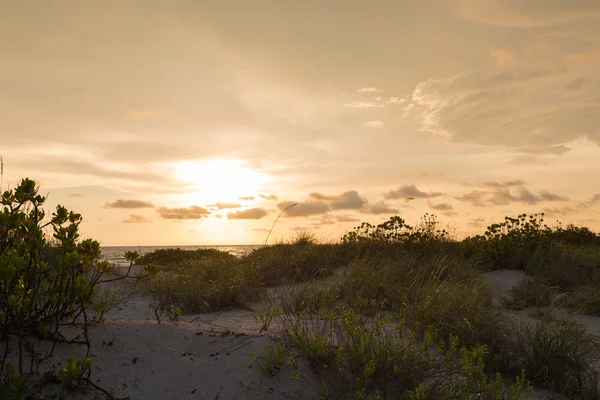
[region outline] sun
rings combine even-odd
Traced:
[[[231,159],[212,159],[197,161],[181,161],[174,165],[174,177],[180,181],[191,185],[191,190],[180,196],[181,201],[190,205],[206,205],[218,202],[238,202],[240,197],[253,196],[258,194],[263,186],[271,181],[270,177],[266,174],[246,167],[241,160]]]

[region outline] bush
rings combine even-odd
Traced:
[[[588,399],[596,399],[600,397],[598,385],[600,377],[600,342],[599,338],[589,334],[572,323],[561,321],[535,321],[517,323],[506,337],[507,343],[505,350],[504,358],[510,362],[510,366],[514,372],[524,370],[526,378],[535,383],[562,394]]]
[[[178,248],[172,248],[168,249],[159,249],[143,255],[136,260],[136,265],[146,265],[153,264],[159,266],[176,265],[185,262],[198,260],[199,261],[209,259],[223,261],[230,261],[235,259],[235,256],[227,252],[215,249],[207,249],[185,250]]]
[[[143,289],[153,295],[156,305],[160,304],[160,308],[168,309],[175,307],[186,313],[218,311],[225,308],[238,307],[244,307],[246,302],[257,299],[263,287],[255,272],[241,264],[234,256],[224,257],[220,254],[216,257],[202,257],[188,260],[166,266],[145,282]]]
[[[24,178],[15,189],[6,191],[0,195],[0,304],[0,339],[6,342],[0,368],[3,372],[0,387],[1,396],[19,398],[26,389],[23,364],[24,351],[34,351],[30,341],[32,337],[60,342],[76,342],[63,337],[60,328],[69,324],[82,330],[84,339],[82,343],[87,345],[87,354],[90,350],[88,307],[92,304],[100,305],[95,301],[98,285],[102,280],[103,273],[112,269],[107,261],[100,261],[101,255],[99,242],[89,239],[80,241],[78,231],[82,216],[58,205],[55,212],[47,219],[43,206],[46,199],[39,194],[35,182]],[[19,363],[17,370],[6,361],[12,339],[16,339]],[[33,372],[36,355],[32,353],[29,373]],[[101,301],[102,312],[106,312],[111,305]]]
[[[454,336],[447,341],[439,340],[434,330],[428,329],[422,340],[401,322],[394,323],[377,315],[369,323],[352,309],[342,309],[337,311],[323,312],[310,316],[301,314],[295,319],[286,320],[285,335],[289,345],[308,358],[323,379],[324,387],[320,393],[327,398],[346,398],[367,399],[386,398],[449,399],[477,397],[493,399],[505,398],[520,399],[530,398],[531,390],[523,379],[518,379],[517,384],[505,388],[498,375],[491,380],[484,372],[484,360],[487,356],[486,346],[462,347]]]
[[[93,299],[96,284],[104,271],[110,269],[110,263],[100,261],[100,250],[99,243],[90,239],[79,242],[78,227],[82,220],[81,215],[71,212],[59,205],[48,222],[43,223],[45,213],[42,207],[46,199],[39,195],[34,181],[25,178],[14,191],[3,192],[0,203],[4,206],[0,216],[0,329],[4,339],[15,334],[20,340],[29,335],[54,337],[59,334],[58,329],[63,321],[76,318],[81,315],[85,316],[85,305]],[[48,257],[44,251],[49,247],[44,229],[51,229],[60,251],[55,252],[53,257]]]

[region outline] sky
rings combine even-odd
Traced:
[[[106,245],[198,245],[263,243],[276,217],[289,205],[298,203],[278,220],[269,241],[281,240],[305,229],[324,239],[336,239],[361,222],[380,223],[396,213],[413,225],[426,213],[432,213],[459,236],[483,233],[487,225],[521,213],[543,212],[550,226],[558,220],[600,230],[600,2],[596,0],[218,0],[113,0],[101,1],[0,1],[0,154],[4,162],[3,190],[15,187],[24,176],[37,181],[50,209],[60,204],[83,215],[81,233]]]

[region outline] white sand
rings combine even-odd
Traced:
[[[277,331],[277,325],[272,326],[265,334],[259,334],[261,324],[256,321],[252,311],[238,310],[210,314],[186,315],[177,322],[157,323],[151,310],[147,306],[151,299],[137,294],[129,302],[110,312],[103,323],[92,324],[89,331],[92,343],[91,354],[93,358],[92,381],[113,393],[115,397],[129,397],[133,399],[304,399],[315,398],[318,391],[316,381],[306,366],[301,367],[305,377],[303,385],[291,378],[291,370],[283,370],[273,378],[262,373],[253,360],[252,353],[261,356],[264,352],[265,344],[273,341]],[[490,286],[495,302],[526,277],[522,273],[514,271],[496,271],[483,276]],[[60,344],[55,351],[53,358],[41,365],[39,372],[54,371],[69,357],[84,357],[86,346]],[[577,316],[591,332],[600,334],[600,317]],[[68,395],[70,399],[96,398],[93,391]],[[552,394],[546,391],[536,391],[535,399],[551,398]],[[49,343],[37,343],[36,350],[48,348]],[[16,364],[14,351],[9,358],[9,362]],[[108,285],[123,288],[123,284],[119,282]],[[50,386],[43,390],[50,392],[57,389]],[[514,317],[527,317],[522,313],[515,313]]]

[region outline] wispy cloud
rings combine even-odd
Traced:
[[[217,203],[209,205],[208,207],[212,207],[216,208],[220,210],[225,209],[230,209],[241,208],[242,206],[241,204],[237,203],[229,203],[217,202]]]
[[[191,207],[179,208],[173,208],[161,207],[156,210],[163,219],[180,220],[193,220],[200,219],[206,217],[211,214],[211,211],[205,208],[198,206],[189,206]]]
[[[231,220],[255,220],[260,219],[270,214],[266,209],[262,208],[253,208],[251,209],[240,210],[233,212],[227,213],[227,218]]]
[[[382,89],[375,87],[365,87],[357,90],[357,92],[362,93],[377,93],[382,91]]]
[[[153,208],[155,206],[150,202],[140,200],[126,199],[119,199],[111,203],[109,202],[105,202],[104,208],[125,209]]]
[[[384,122],[383,122],[379,120],[371,120],[373,121],[369,121],[364,124],[367,127],[376,128],[380,127],[384,125]]]
[[[426,199],[443,196],[446,193],[438,192],[424,192],[420,190],[414,185],[403,185],[398,188],[394,190],[384,193],[384,198],[388,200],[395,199],[406,199],[411,197],[417,199]]]
[[[278,198],[279,197],[273,194],[268,195],[264,194],[259,194],[259,198],[260,197],[263,199],[271,201],[276,201]]]
[[[328,203],[317,201],[296,202],[290,201],[285,201],[277,204],[277,207],[281,212],[292,204],[297,203],[297,205],[286,212],[284,216],[293,217],[303,217],[315,215],[325,214],[331,209]]]
[[[130,224],[133,223],[148,223],[152,222],[151,220],[144,216],[139,214],[130,214],[128,218],[122,221],[122,223]]]

